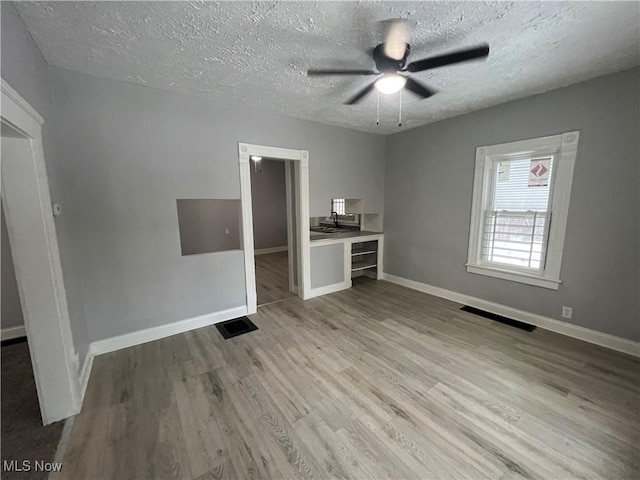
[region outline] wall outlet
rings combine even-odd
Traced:
[[[572,307],[564,306],[562,308],[562,317],[564,318],[571,319],[572,317]]]

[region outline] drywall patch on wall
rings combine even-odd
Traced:
[[[241,211],[240,200],[226,199],[178,199],[176,203],[182,255],[191,255],[240,249]]]

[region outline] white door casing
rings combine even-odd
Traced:
[[[0,177],[10,239],[38,397],[43,421],[45,425],[79,413],[80,401],[77,357],[74,348],[52,209],[42,145],[41,126],[45,120],[2,78],[1,87],[1,114],[3,126],[17,134],[3,139],[3,154]]]
[[[298,278],[297,293],[300,298],[306,299],[310,291],[310,248],[309,225],[309,152],[305,150],[289,149],[285,148],[239,143],[239,157],[242,224],[242,240],[244,256],[248,314],[256,313],[257,309],[257,300],[255,275],[253,226],[251,194],[250,157],[254,155],[269,159],[288,160],[294,162],[295,179],[296,227],[295,237],[296,244],[300,247],[297,251]]]

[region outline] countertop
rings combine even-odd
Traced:
[[[310,237],[311,245],[318,242],[327,243],[334,243],[330,241],[334,240],[337,242],[343,241],[349,239],[363,237],[378,236],[383,235],[383,232],[364,231],[355,230],[347,231],[341,233],[326,233],[310,231]]]

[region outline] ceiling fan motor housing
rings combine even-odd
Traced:
[[[378,44],[373,51],[373,57],[376,67],[379,72],[393,72],[402,71],[404,68],[410,51],[410,47],[407,43],[405,53],[402,59],[398,60],[386,56],[384,52],[384,44]]]

